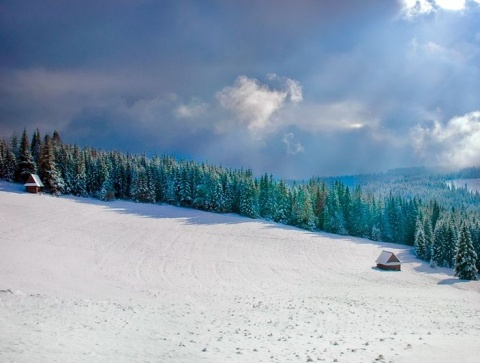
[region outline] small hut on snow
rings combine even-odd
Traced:
[[[396,256],[393,252],[387,251],[384,250],[377,259],[376,261],[378,269],[379,268],[385,270],[389,270],[400,271],[401,269],[401,262]]]
[[[44,186],[44,185],[37,174],[30,174],[30,175],[27,181],[24,185],[26,187],[26,191],[30,193],[37,193],[41,191]]]

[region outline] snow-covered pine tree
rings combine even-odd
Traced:
[[[425,237],[425,253],[424,260],[429,261],[431,260],[433,247],[433,233],[431,219],[428,218],[424,218],[423,222]]]
[[[457,248],[458,236],[457,226],[455,221],[453,215],[451,215],[446,228],[446,241],[444,251],[445,266],[450,268],[454,267]]]
[[[154,188],[152,188],[149,182],[147,172],[143,166],[138,166],[133,172],[131,190],[131,195],[134,201],[138,202],[147,203],[155,203],[155,193]]]
[[[57,170],[63,182],[63,193],[70,194],[72,190],[73,186],[73,175],[72,177],[73,163],[72,156],[67,147],[59,143],[54,149],[55,161],[57,168]]]
[[[52,143],[49,135],[47,134],[44,139],[43,146],[40,159],[40,176],[42,181],[45,186],[45,190],[53,194],[57,195],[61,193],[63,187],[63,183],[58,172],[56,167]]]
[[[275,212],[276,207],[275,192],[276,185],[273,180],[273,176],[265,174],[260,178],[259,191],[259,207],[260,217],[261,217],[267,220],[273,220]]]
[[[6,169],[7,159],[7,151],[8,153],[7,147],[4,140],[0,138],[0,179],[6,179],[7,171],[6,173],[7,167]]]
[[[324,226],[326,232],[344,235],[346,235],[347,231],[345,227],[345,220],[343,214],[343,212],[341,208],[337,191],[338,188],[333,187],[329,192],[327,196],[325,211],[325,215]]]
[[[370,226],[371,224],[370,238],[375,241],[379,241],[383,240],[383,236],[382,227],[383,216],[381,207],[374,197],[372,197],[371,205],[370,210],[371,217]]]
[[[240,210],[240,214],[252,218],[258,218],[259,212],[258,203],[258,199],[256,193],[255,185],[251,171],[247,171],[243,178],[241,182],[240,189],[240,202],[239,206]]]
[[[34,161],[37,166],[41,165],[40,164],[40,157],[41,153],[42,145],[41,135],[39,129],[37,128],[34,132],[33,134],[30,149],[31,147],[31,153]]]
[[[444,221],[441,217],[437,222],[433,236],[433,241],[431,261],[431,267],[441,266],[445,266],[444,258],[444,254],[445,256],[444,250],[446,243],[446,236],[445,225]]]
[[[425,233],[424,229],[424,225],[421,219],[419,217],[417,221],[416,228],[415,239],[414,244],[416,256],[420,259],[424,260],[426,258],[427,254],[427,247]]]
[[[309,190],[304,183],[294,189],[293,192],[295,196],[292,208],[297,219],[294,221],[294,225],[300,228],[310,230],[315,230],[315,216],[313,210],[313,205],[310,194]]]
[[[477,220],[477,222],[472,222],[472,232],[471,230],[472,241],[475,251],[477,255],[477,260],[476,265],[477,271],[480,271],[480,224]]]
[[[278,223],[287,224],[290,219],[291,204],[290,203],[290,190],[287,185],[284,181],[280,181],[275,188],[274,197],[276,201],[276,208],[275,208],[273,220]]]
[[[72,192],[75,195],[84,197],[88,196],[87,188],[86,175],[86,170],[85,163],[84,154],[75,144],[73,151],[74,168],[73,171]]]
[[[327,191],[326,185],[323,181],[320,185],[315,185],[314,200],[314,212],[316,219],[316,228],[319,230],[324,230],[325,210],[326,205]]]
[[[107,174],[103,183],[102,184],[99,194],[99,199],[105,201],[111,201],[115,199],[115,191],[113,185],[113,183],[110,176],[107,171]]]
[[[16,181],[24,183],[26,182],[30,174],[36,174],[36,167],[30,150],[30,146],[27,134],[26,129],[24,129],[20,140],[19,153],[18,164],[17,162],[16,178],[15,176]]]
[[[367,221],[369,218],[368,212],[369,212],[368,208],[365,208],[365,205],[362,200],[362,192],[359,184],[354,190],[351,200],[351,209],[349,214],[349,218],[348,229],[351,234],[356,236],[367,237],[368,235]]]
[[[14,180],[17,161],[16,157],[14,153],[6,143],[4,143],[4,152],[3,173],[2,177],[6,180],[8,181],[12,181]]]
[[[455,260],[455,275],[461,279],[468,280],[477,280],[478,271],[476,267],[476,263],[477,257],[467,225],[463,222],[460,232],[457,248],[457,252]]]

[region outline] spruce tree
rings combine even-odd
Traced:
[[[31,148],[31,153],[35,164],[38,166],[40,165],[40,158],[42,146],[41,136],[39,131],[37,127],[32,137]]]
[[[20,141],[19,151],[19,155],[16,173],[16,181],[24,183],[26,182],[30,174],[36,174],[36,167],[33,158],[31,154],[30,147],[26,130],[24,128]]]
[[[8,181],[14,181],[16,168],[17,168],[17,161],[16,157],[14,153],[4,141],[0,151],[3,155],[2,159],[2,168],[0,177]]]
[[[274,196],[276,201],[276,207],[274,213],[274,221],[284,224],[287,224],[290,219],[290,213],[291,209],[290,200],[290,190],[287,185],[284,181],[280,181],[275,188],[275,192]]]
[[[56,167],[52,143],[49,135],[47,134],[45,137],[42,149],[40,160],[40,176],[45,186],[45,190],[53,194],[57,195],[62,192],[63,184],[59,174]]]
[[[112,181],[108,173],[103,183],[99,193],[99,199],[103,200],[104,201],[112,201],[115,197],[115,192]]]
[[[239,203],[240,214],[252,218],[258,218],[259,212],[258,201],[254,181],[250,171],[248,170],[241,183],[240,190],[240,205]]]
[[[431,260],[433,248],[434,239],[431,221],[429,218],[424,218],[423,224],[424,228],[425,238],[425,254],[424,259],[428,261]]]
[[[444,255],[445,263],[445,267],[450,267],[450,268],[454,267],[455,259],[455,253],[457,249],[458,236],[457,227],[454,219],[452,214],[446,228],[446,241],[444,250],[445,256]]]
[[[441,267],[447,266],[445,248],[446,248],[447,230],[445,221],[443,219],[439,219],[436,224],[436,227],[434,233],[432,253],[431,260],[431,265],[436,266],[443,266]]]
[[[457,252],[455,260],[455,275],[461,279],[468,280],[477,280],[477,274],[478,272],[476,266],[477,255],[475,251],[469,231],[465,223],[463,223],[460,233],[458,244]]]
[[[415,249],[416,256],[420,259],[424,260],[426,258],[427,254],[427,246],[424,228],[424,226],[420,218],[417,221],[415,237],[414,245]]]
[[[0,179],[5,179],[6,173],[6,164],[7,148],[3,139],[0,139]]]

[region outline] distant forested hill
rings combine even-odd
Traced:
[[[473,257],[476,270],[480,265],[480,217],[480,195],[446,182],[456,179],[480,178],[480,168],[476,167],[448,173],[424,168],[398,169],[386,173],[333,178],[313,178],[308,181],[289,182],[275,178],[271,175],[254,176],[250,169],[235,170],[204,163],[182,160],[166,155],[137,155],[64,144],[58,133],[42,135],[37,129],[30,137],[25,130],[20,138],[15,135],[0,139],[0,178],[9,181],[24,182],[30,173],[38,173],[45,184],[45,191],[54,194],[70,194],[101,199],[106,201],[117,198],[146,203],[163,203],[221,213],[235,213],[253,218],[261,218],[309,230],[356,236],[414,246],[418,257],[430,261],[434,265],[455,267],[460,240],[467,239],[466,248]]]

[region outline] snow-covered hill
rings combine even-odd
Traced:
[[[433,269],[412,256],[407,247],[354,238],[308,232],[272,223],[229,215],[219,215],[168,206],[146,205],[120,201],[105,203],[89,199],[26,194],[19,185],[0,182],[0,362],[298,362],[315,361],[362,362],[477,362],[480,343],[480,283],[456,280],[449,269]],[[375,260],[384,248],[393,251],[404,261],[401,272],[386,272],[374,268]]]

